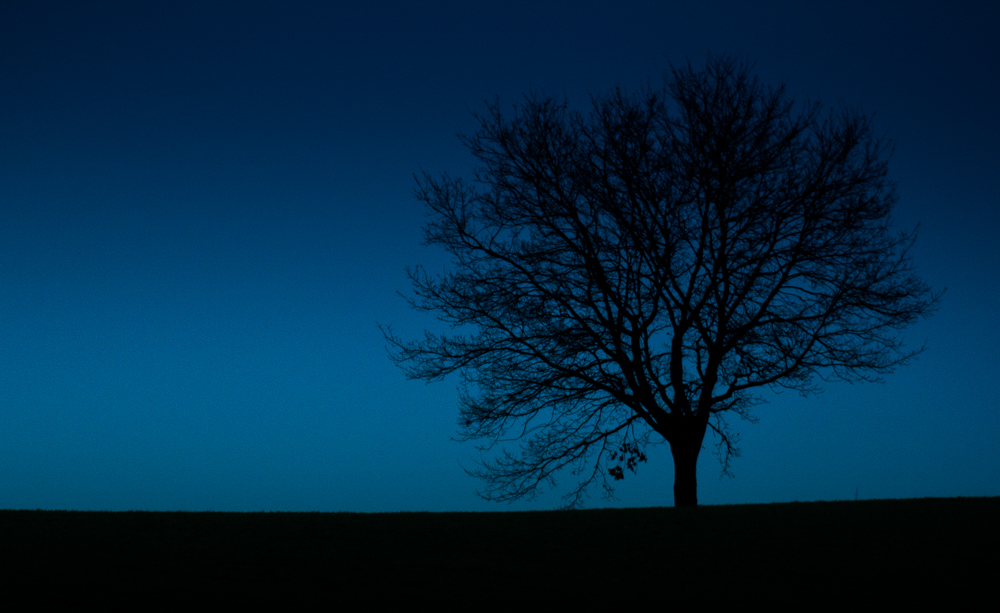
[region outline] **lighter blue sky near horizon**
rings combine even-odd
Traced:
[[[372,2],[349,10],[334,2],[218,2],[82,3],[41,1],[0,5],[0,508],[268,511],[442,511],[551,509],[565,488],[531,502],[499,505],[476,497],[480,483],[463,472],[478,457],[473,444],[450,441],[456,433],[456,378],[428,385],[407,379],[387,358],[378,322],[412,339],[436,322],[408,310],[406,265],[444,270],[444,254],[421,246],[424,211],[413,196],[414,172],[469,174],[473,163],[455,133],[475,131],[474,112],[495,96],[508,106],[530,91],[567,96],[572,106],[586,109],[588,92],[658,81],[671,62],[703,64],[707,52],[742,54],[767,85],[785,81],[795,97],[861,106],[896,146],[889,173],[900,183],[894,218],[902,231],[921,225],[913,255],[919,274],[935,288],[947,288],[939,313],[907,330],[906,339],[926,352],[879,384],[828,384],[816,398],[765,393],[757,424],[736,424],[744,439],[733,479],[723,478],[709,438],[699,462],[699,501],[706,504],[881,498],[1000,495],[1000,416],[991,383],[1000,379],[999,241],[1000,43],[1000,8],[993,2],[762,2],[669,3],[665,2]],[[658,447],[609,503],[595,490],[588,507],[672,505],[672,464],[667,447]]]

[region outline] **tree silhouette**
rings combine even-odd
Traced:
[[[447,176],[418,178],[417,196],[431,211],[424,244],[442,246],[453,258],[453,270],[434,278],[418,267],[409,271],[415,293],[409,304],[459,328],[454,335],[425,334],[425,339],[408,343],[384,327],[392,358],[413,378],[433,380],[461,372],[460,436],[501,452],[470,473],[485,479],[484,497],[495,501],[531,497],[561,469],[570,469],[580,480],[566,497],[570,506],[579,504],[589,486],[600,482],[611,495],[613,482],[645,460],[645,445],[667,441],[673,455],[675,505],[697,505],[696,464],[708,428],[716,434],[724,473],[738,449],[725,415],[751,419],[759,388],[816,391],[816,379],[875,380],[920,352],[904,350],[899,330],[935,309],[939,296],[914,275],[907,251],[916,233],[892,233],[889,215],[897,194],[887,175],[887,143],[873,136],[869,118],[846,106],[824,113],[818,104],[795,105],[781,88],[762,87],[747,65],[729,57],[709,57],[705,69],[672,68],[661,90],[593,95],[590,114],[569,111],[565,102],[531,95],[506,119],[495,101],[479,119],[479,131],[463,140],[479,164],[473,184]],[[520,452],[514,455],[499,443],[520,438]]]

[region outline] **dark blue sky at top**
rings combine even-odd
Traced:
[[[904,497],[1000,495],[1000,421],[993,381],[1000,380],[999,156],[1000,8],[993,2],[505,2],[406,3],[10,2],[0,4],[0,508],[343,511],[548,509],[558,505],[565,487],[532,503],[497,505],[476,498],[477,482],[462,471],[478,458],[474,445],[449,440],[456,432],[456,378],[429,385],[405,379],[387,358],[378,322],[412,339],[436,323],[411,311],[397,292],[410,290],[404,267],[420,263],[437,272],[448,264],[442,253],[421,246],[424,211],[413,197],[414,172],[469,174],[474,163],[455,135],[475,131],[474,113],[497,95],[507,109],[529,91],[567,97],[572,106],[586,110],[589,92],[659,82],[671,62],[702,65],[708,52],[742,54],[768,85],[784,81],[795,98],[861,106],[896,146],[889,170],[900,186],[894,218],[902,231],[922,224],[913,254],[919,274],[935,288],[948,287],[939,313],[907,330],[908,343],[927,351],[880,384],[829,383],[818,397],[764,393],[757,424],[736,424],[744,439],[733,479],[722,478],[710,438],[699,463],[699,500],[705,504]],[[656,447],[637,474],[620,483],[617,503],[594,495],[589,505],[672,505],[672,465],[667,447]]]

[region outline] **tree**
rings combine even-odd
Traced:
[[[668,442],[675,466],[675,506],[697,505],[696,464],[708,429],[716,434],[724,473],[738,451],[727,413],[749,420],[763,388],[816,392],[816,380],[877,380],[921,351],[904,350],[900,330],[935,309],[940,296],[915,276],[908,252],[916,234],[890,230],[890,212],[897,193],[887,174],[888,142],[873,136],[869,117],[847,106],[824,113],[819,104],[795,105],[782,88],[763,87],[745,64],[729,57],[709,57],[705,69],[672,68],[662,88],[594,95],[589,114],[569,110],[566,103],[531,95],[506,118],[495,101],[479,119],[477,134],[461,138],[479,164],[473,184],[447,176],[418,178],[416,195],[431,211],[424,244],[441,246],[452,256],[453,270],[434,278],[418,267],[409,271],[415,294],[409,304],[463,330],[408,342],[383,327],[392,358],[413,378],[435,380],[458,371],[462,376],[459,425],[462,439],[486,441],[480,449],[501,451],[472,472],[486,481],[485,498],[499,501],[532,496],[562,468],[581,477],[567,499],[574,506],[594,482],[613,493],[612,484],[645,460],[646,444]],[[523,441],[517,455],[499,445],[509,437]]]

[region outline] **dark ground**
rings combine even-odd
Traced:
[[[398,606],[472,610],[559,608],[612,609],[654,606],[660,610],[779,609],[839,610],[850,609],[900,610],[909,609],[995,610],[997,592],[1000,497],[870,501],[513,513],[407,513],[391,514],[0,511],[0,610],[351,610]]]

